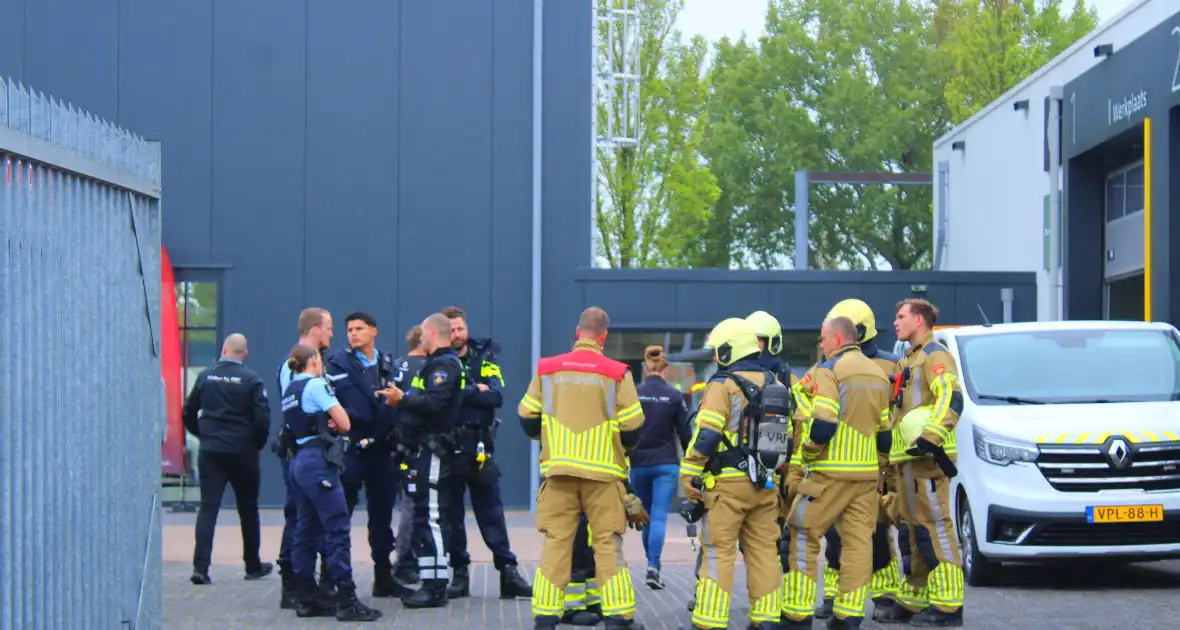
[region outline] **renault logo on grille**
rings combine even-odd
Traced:
[[[1116,439],[1111,442],[1107,451],[1107,455],[1111,466],[1115,468],[1124,468],[1130,465],[1130,459],[1131,455],[1129,447],[1125,441],[1121,439]]]

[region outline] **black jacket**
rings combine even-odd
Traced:
[[[449,436],[455,427],[463,400],[462,393],[463,367],[457,355],[448,347],[439,349],[427,357],[419,372],[422,382],[422,388],[411,388],[400,403],[399,423],[412,434],[437,435],[444,434]]]
[[[371,438],[381,441],[387,440],[393,429],[393,410],[375,393],[391,381],[394,375],[393,356],[375,350],[376,365],[370,368],[365,367],[358,356],[358,352],[348,346],[332,352],[325,366],[325,376],[334,388],[336,397],[349,416],[351,424],[349,434],[354,443],[366,438]]]
[[[201,440],[201,451],[236,454],[247,454],[257,452],[265,446],[268,438],[270,410],[264,383],[256,372],[237,361],[223,357],[218,363],[202,371],[197,378],[184,406],[183,423],[186,429]]]
[[[636,388],[645,418],[638,443],[630,452],[631,467],[637,467],[679,463],[679,455],[687,448],[691,435],[688,423],[688,411],[681,392],[658,376],[649,376]]]
[[[472,454],[476,452],[477,441],[484,440],[487,452],[493,452],[494,448],[488,432],[494,422],[496,412],[503,404],[503,381],[498,364],[499,345],[490,339],[478,339],[468,341],[468,349],[466,357],[460,357],[465,369],[465,386],[463,390],[463,404],[460,410],[459,428],[465,430],[462,441],[462,448]],[[488,386],[487,391],[481,391],[476,385],[483,384]]]

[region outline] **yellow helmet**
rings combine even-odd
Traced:
[[[906,449],[922,434],[924,428],[931,418],[933,411],[933,406],[919,406],[906,413],[898,425],[900,432],[900,436],[903,441]]]
[[[706,342],[706,346],[714,351],[715,359],[720,366],[726,367],[745,357],[758,354],[760,350],[757,335],[744,320],[737,318],[729,318],[719,323],[710,333]]]
[[[783,341],[781,327],[777,319],[765,311],[756,311],[748,316],[744,321],[754,332],[758,337],[767,339],[767,351],[771,354],[777,355],[782,349]]]
[[[878,334],[875,325],[875,317],[870,307],[860,299],[844,299],[831,308],[824,321],[828,321],[837,317],[848,317],[857,328],[857,343],[864,343],[874,338]]]

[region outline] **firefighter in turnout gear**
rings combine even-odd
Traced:
[[[890,533],[890,519],[884,504],[889,492],[896,492],[895,487],[887,483],[883,472],[879,488],[882,505],[876,527],[872,536],[872,562],[873,574],[870,586],[870,595],[874,603],[873,619],[887,622],[909,617],[899,606],[897,599],[900,582],[900,559],[896,557]],[[873,312],[866,303],[858,299],[846,299],[836,304],[829,312],[825,320],[843,316],[848,318],[856,327],[857,341],[863,354],[870,359],[888,375],[892,375],[900,357],[879,348],[876,342],[877,331]],[[815,617],[824,619],[832,616],[834,603],[838,591],[841,544],[840,536],[833,526],[826,534],[823,605],[816,610]],[[888,457],[881,457],[882,469],[888,466]]]
[[[799,482],[788,519],[790,570],[786,580],[786,596],[782,609],[785,628],[810,627],[819,576],[818,561],[820,541],[834,524],[842,539],[840,583],[829,628],[859,628],[862,621],[871,578],[872,552],[870,538],[878,520],[880,467],[879,456],[889,454],[891,439],[889,416],[889,380],[884,371],[864,355],[857,343],[856,326],[845,316],[824,322],[820,339],[826,359],[814,368],[812,381],[812,419],[802,446],[801,458],[806,468],[805,477]]]
[[[622,537],[628,526],[625,480],[629,470],[625,452],[638,443],[644,418],[634,380],[627,365],[602,355],[610,320],[603,309],[592,307],[583,312],[576,331],[577,339],[571,352],[541,360],[517,411],[525,434],[541,442],[540,473],[543,478],[536,499],[537,529],[545,535],[540,564],[534,580],[532,607],[537,629],[555,628],[565,612],[565,590],[570,581],[572,556],[580,517],[585,514],[591,531],[597,584],[601,594],[601,606],[606,628],[642,630],[643,624],[634,621],[635,597],[629,572],[623,558]]]
[[[961,626],[963,618],[964,579],[961,553],[950,511],[950,479],[932,455],[942,452],[953,462],[957,451],[955,428],[964,405],[956,365],[946,347],[934,340],[932,330],[938,319],[938,310],[926,300],[911,298],[899,303],[894,325],[899,341],[909,341],[910,347],[898,368],[902,386],[898,402],[898,417],[904,417],[917,407],[932,407],[930,417],[919,437],[912,443],[898,437],[900,430],[895,430],[893,446],[889,459],[895,470],[899,491],[896,501],[907,527],[911,559],[908,574],[899,594],[901,604],[912,616],[910,624],[920,626]]]
[[[750,627],[760,630],[776,629],[781,605],[781,566],[775,554],[780,532],[777,520],[779,497],[775,482],[775,470],[784,463],[790,452],[789,436],[790,390],[759,363],[760,349],[756,333],[742,319],[732,318],[720,322],[709,335],[706,345],[711,348],[720,371],[713,375],[702,394],[695,434],[680,467],[680,482],[690,500],[702,504],[705,510],[701,525],[696,594],[692,620],[693,628],[727,628],[734,581],[735,563],[740,543],[747,572]]]

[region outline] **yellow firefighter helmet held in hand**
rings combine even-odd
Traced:
[[[744,320],[737,318],[729,318],[719,323],[710,333],[706,342],[706,346],[714,351],[715,359],[720,366],[726,367],[743,358],[761,353],[757,335]]]
[[[782,349],[783,338],[780,324],[776,318],[764,311],[755,311],[744,320],[757,336],[767,340],[767,350],[770,354],[777,355]]]
[[[857,343],[864,343],[874,338],[878,334],[875,325],[875,317],[870,307],[861,300],[852,298],[844,300],[836,304],[829,312],[825,318],[825,322],[840,316],[849,318],[857,328]]]
[[[913,409],[904,416],[898,425],[900,432],[900,437],[907,449],[920,437],[933,412],[933,406],[921,406]]]

